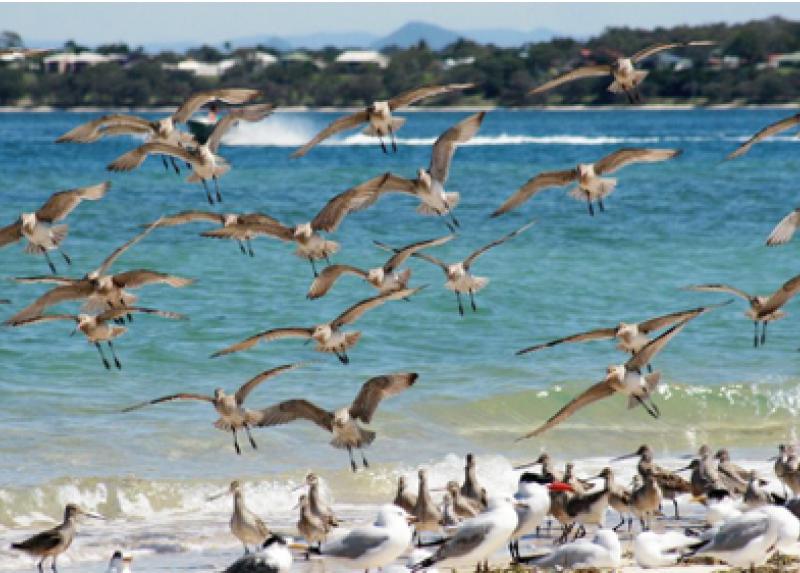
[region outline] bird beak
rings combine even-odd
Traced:
[[[415,516],[411,515],[406,515],[406,520],[408,524],[412,524],[417,522],[418,520]]]
[[[309,550],[309,545],[300,543],[292,543],[288,544],[289,549],[300,552],[305,552]]]
[[[97,513],[81,510],[81,514],[87,517],[95,519],[103,520],[107,519],[105,517]]]
[[[435,488],[429,488],[429,491],[432,492],[444,492],[448,491],[447,488],[443,487],[439,487]]]
[[[687,454],[683,455],[682,455],[677,459],[692,459],[695,457],[694,454]]]
[[[553,482],[546,485],[548,491],[561,492],[574,492],[574,488],[570,485],[564,482]]]
[[[228,489],[223,491],[218,493],[207,497],[207,501],[214,501],[220,498],[229,493]]]
[[[688,465],[688,466],[675,470],[677,472],[687,471],[687,470],[691,469],[691,465]]]
[[[528,463],[516,466],[513,467],[513,470],[519,470],[528,468],[533,466],[538,465],[538,462],[530,462]]]
[[[637,456],[636,452],[624,455],[611,459],[610,462],[611,463],[617,462],[635,457]]]
[[[131,564],[133,560],[133,556],[126,556],[124,557],[123,558],[123,562],[130,565]]]
[[[78,330],[78,329],[76,326],[71,332],[69,336],[72,337],[75,335]]]

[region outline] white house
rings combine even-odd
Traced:
[[[163,68],[167,70],[180,71],[187,72],[199,77],[218,77],[224,74],[228,70],[237,64],[237,60],[233,59],[227,59],[216,62],[204,62],[191,59],[187,59],[174,64],[163,64]]]
[[[390,58],[376,51],[368,50],[349,50],[341,53],[336,57],[335,62],[340,64],[344,64],[357,66],[364,65],[376,65],[382,69],[388,67]]]
[[[48,56],[43,59],[44,69],[47,72],[52,72],[61,74],[68,73],[73,73],[88,67],[100,64],[114,62],[124,62],[125,56],[118,54],[99,54],[91,52],[82,52],[80,53],[58,53]]]

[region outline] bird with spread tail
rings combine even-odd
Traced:
[[[759,131],[725,158],[729,160],[743,155],[748,152],[753,145],[762,141],[769,137],[776,135],[793,127],[800,125],[800,113],[794,115],[771,124]]]

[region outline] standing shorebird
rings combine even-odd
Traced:
[[[415,530],[418,544],[422,545],[422,540],[421,533],[427,531],[437,532],[441,531],[441,526],[443,518],[442,513],[433,501],[430,494],[430,490],[428,486],[427,473],[425,469],[418,470],[418,492],[415,505],[411,514],[415,519]]]
[[[332,509],[322,495],[320,479],[318,475],[312,472],[307,474],[304,485],[308,487],[308,500],[309,508],[312,514],[320,519],[328,527],[338,527],[339,521],[334,514]]]
[[[718,462],[717,469],[721,479],[727,490],[734,494],[743,494],[747,488],[751,477],[752,472],[741,467],[731,461],[729,451],[725,448],[721,448],[715,453],[714,457]]]
[[[641,474],[642,482],[640,486],[632,490],[631,494],[630,503],[631,508],[634,515],[639,518],[642,530],[647,530],[651,529],[652,521],[653,517],[657,515],[660,509],[662,498],[662,493],[655,475],[651,468],[644,468]]]
[[[477,478],[477,467],[475,457],[472,453],[468,453],[465,459],[464,476],[464,481],[460,489],[460,494],[482,508],[484,507],[483,502],[484,500],[483,489],[480,485]]]
[[[527,560],[525,562],[534,566],[535,570],[543,569],[562,570],[566,569],[573,570],[597,570],[602,569],[617,570],[621,563],[622,550],[618,536],[613,530],[600,529],[592,540],[581,539],[560,546],[547,555]]]
[[[633,408],[638,404],[643,406],[652,417],[656,418],[660,416],[658,408],[652,401],[651,395],[660,381],[660,373],[656,372],[643,376],[641,371],[688,322],[684,320],[651,341],[623,365],[608,366],[606,377],[572,400],[538,428],[517,439],[517,441],[539,435],[562,422],[587,405],[618,393],[628,395],[628,409]]]
[[[250,553],[248,545],[260,546],[270,534],[270,530],[262,519],[246,507],[244,499],[244,494],[242,485],[237,479],[230,483],[229,489],[208,498],[208,501],[212,501],[230,493],[233,497],[233,512],[230,521],[230,528],[232,533],[243,544],[245,556]]]
[[[214,353],[210,356],[214,358],[249,349],[262,340],[266,342],[283,338],[305,338],[316,342],[316,351],[335,354],[342,364],[349,364],[348,349],[356,345],[361,336],[361,331],[342,332],[341,327],[354,322],[367,311],[391,300],[407,299],[424,287],[418,287],[413,289],[405,289],[363,300],[349,308],[332,321],[311,327],[293,327],[272,329],[256,334],[245,340]]]
[[[572,518],[573,522],[579,524],[575,537],[586,534],[586,525],[596,525],[598,529],[602,527],[606,511],[609,505],[609,501],[614,480],[614,473],[610,467],[605,467],[596,477],[603,480],[603,487],[598,490],[572,496],[567,501],[565,508],[568,515]],[[569,531],[569,527],[562,538],[565,542]]]
[[[759,131],[725,158],[729,160],[745,154],[755,144],[771,136],[776,135],[793,127],[800,125],[800,113],[794,115],[771,124]]]
[[[480,513],[483,509],[482,503],[464,495],[461,491],[459,483],[455,480],[447,481],[446,487],[446,491],[456,515],[461,518],[466,518],[473,517]]]
[[[538,531],[541,524],[549,512],[551,504],[550,493],[546,484],[542,484],[538,475],[525,471],[519,478],[517,491],[514,496],[516,513],[518,518],[518,524],[511,537],[509,548],[512,559],[518,563],[521,559],[519,548],[519,540],[523,537]]]
[[[517,470],[525,469],[537,465],[541,465],[541,471],[538,475],[544,483],[562,482],[564,478],[564,473],[557,469],[550,455],[546,453],[542,453],[535,461],[528,463],[516,466],[512,469]]]
[[[59,320],[70,320],[76,323],[73,333],[80,331],[86,338],[88,342],[96,347],[100,355],[103,364],[108,371],[111,367],[102,349],[101,343],[105,341],[112,356],[115,366],[119,369],[123,368],[111,341],[124,334],[128,329],[123,326],[109,324],[133,313],[140,313],[159,316],[165,318],[180,320],[186,316],[176,313],[139,307],[127,307],[108,310],[98,315],[81,314],[75,315],[71,314],[43,315],[15,322],[13,326],[23,326]]]
[[[296,369],[304,365],[304,362],[279,366],[262,372],[245,383],[233,394],[226,394],[222,388],[216,388],[213,395],[190,393],[181,393],[173,394],[147,401],[125,408],[122,412],[130,412],[146,406],[176,400],[196,400],[210,402],[220,417],[214,423],[214,427],[223,431],[230,431],[233,436],[234,449],[238,455],[241,451],[236,433],[244,428],[252,448],[258,449],[250,431],[251,420],[257,413],[244,407],[244,402],[252,391],[261,383],[280,374]]]
[[[648,471],[653,473],[662,493],[664,499],[672,500],[676,519],[680,519],[679,508],[677,500],[678,496],[685,493],[691,493],[691,484],[675,472],[666,469],[659,466],[654,463],[653,450],[646,444],[642,444],[635,452],[618,457],[611,460],[612,463],[635,457],[640,457],[637,467],[637,472],[641,477]]]
[[[409,491],[407,484],[407,480],[405,476],[399,476],[398,478],[397,491],[393,503],[399,507],[400,507],[409,514],[413,514],[414,507],[416,506],[417,497],[413,492]]]
[[[474,295],[488,284],[489,279],[485,277],[478,277],[471,274],[471,266],[479,257],[491,249],[508,241],[532,226],[535,222],[531,222],[492,242],[476,250],[462,261],[451,263],[446,263],[439,259],[426,253],[418,252],[411,255],[427,261],[441,268],[447,279],[444,285],[445,288],[454,292],[456,297],[459,315],[464,316],[464,308],[461,295],[468,294],[473,312],[477,311]],[[397,249],[376,241],[377,245],[384,249],[399,252]]]
[[[71,266],[71,259],[62,248],[61,244],[67,236],[68,224],[56,225],[53,224],[64,219],[84,200],[96,201],[102,199],[112,184],[107,181],[96,185],[68,190],[55,193],[37,211],[30,213],[22,213],[17,221],[5,227],[0,229],[0,248],[23,239],[27,240],[25,252],[31,254],[44,256],[52,273],[56,274],[56,268],[47,252],[51,250],[58,250],[67,264]]]
[[[754,347],[763,346],[766,340],[767,323],[783,318],[787,314],[780,309],[800,291],[800,274],[788,280],[775,292],[769,296],[751,295],[740,289],[725,284],[715,283],[698,285],[686,287],[690,290],[704,292],[723,292],[733,294],[746,300],[750,307],[744,314],[754,322]],[[759,339],[758,330],[759,321],[762,325],[762,331]]]
[[[246,419],[255,426],[262,427],[284,424],[300,419],[312,422],[333,435],[330,445],[338,449],[347,449],[353,472],[357,471],[357,465],[352,453],[353,447],[360,450],[364,468],[369,467],[363,451],[375,440],[376,433],[360,426],[359,421],[369,424],[381,401],[386,398],[399,394],[412,386],[418,378],[417,373],[395,373],[371,378],[365,382],[353,402],[348,406],[332,411],[325,410],[304,399],[294,399],[285,401],[259,411],[250,412]]]
[[[329,266],[316,277],[308,291],[307,298],[316,299],[325,295],[333,286],[340,277],[346,274],[351,274],[359,277],[378,290],[381,295],[387,293],[407,288],[411,273],[410,269],[400,272],[396,271],[410,257],[415,253],[423,249],[441,245],[450,241],[455,235],[449,235],[435,239],[417,242],[400,248],[383,266],[366,270],[349,265],[337,264]]]
[[[594,215],[593,201],[596,201],[601,212],[605,210],[603,200],[616,190],[617,179],[602,177],[630,164],[661,162],[680,156],[683,150],[675,149],[622,148],[593,163],[580,163],[574,168],[562,171],[542,172],[532,178],[513,194],[497,209],[490,216],[496,217],[513,210],[544,189],[555,187],[562,187],[574,182],[578,184],[569,193],[574,199],[587,202],[589,214]]]
[[[56,563],[58,556],[67,551],[73,541],[77,531],[77,519],[81,515],[97,519],[104,519],[101,515],[83,510],[75,504],[71,503],[65,506],[63,523],[53,528],[37,534],[24,541],[11,544],[12,548],[26,553],[33,557],[41,558],[38,564],[39,573],[43,573],[43,564],[47,558],[51,558],[52,562],[51,567],[54,573],[58,573]]]
[[[388,190],[408,194],[421,201],[416,211],[423,215],[433,215],[441,217],[449,215],[451,222],[445,222],[452,233],[460,224],[451,211],[459,204],[460,194],[456,192],[445,192],[445,185],[449,175],[450,165],[458,145],[469,141],[478,131],[487,112],[479,112],[463,120],[440,135],[433,145],[431,159],[428,169],[418,168],[416,179],[406,179],[392,174],[385,185]]]
[[[528,94],[540,94],[560,85],[573,80],[589,77],[595,77],[612,76],[614,81],[608,86],[608,91],[612,93],[625,93],[630,103],[637,103],[641,102],[639,86],[650,72],[636,69],[635,65],[660,52],[677,48],[716,45],[711,41],[690,41],[664,44],[658,44],[647,47],[629,57],[621,56],[617,58],[610,64],[600,64],[585,66],[572,70],[545,83],[531,90]]]
[[[448,84],[439,86],[431,86],[413,89],[386,101],[376,101],[366,108],[349,115],[338,118],[291,155],[292,158],[302,157],[312,148],[324,140],[342,131],[353,129],[364,123],[369,123],[363,133],[372,136],[377,136],[383,152],[387,154],[387,149],[383,139],[384,135],[390,139],[393,151],[397,151],[395,132],[405,124],[405,118],[396,118],[392,116],[392,112],[400,108],[408,106],[421,100],[433,96],[471,88],[474,84]]]
[[[177,144],[161,142],[148,142],[122,155],[106,167],[111,172],[130,171],[137,168],[152,154],[172,157],[183,161],[191,166],[192,173],[186,180],[191,183],[202,183],[209,204],[215,204],[207,182],[213,179],[217,203],[223,201],[218,182],[220,177],[227,173],[231,167],[224,159],[217,154],[222,138],[228,130],[239,121],[258,122],[271,114],[273,108],[272,104],[257,104],[232,110],[218,122],[207,141],[190,149],[185,148]]]
[[[332,525],[324,520],[318,515],[312,512],[309,500],[307,494],[302,494],[299,499],[296,507],[300,509],[300,514],[296,525],[299,533],[304,537],[309,547],[315,543],[319,546],[326,540]],[[310,552],[306,551],[306,557],[307,561],[310,557]]]

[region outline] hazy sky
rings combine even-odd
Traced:
[[[738,22],[775,15],[800,20],[800,3],[696,3],[626,4],[604,3],[445,3],[273,3],[269,4],[219,3],[82,4],[76,3],[48,4],[0,3],[0,28],[13,30],[30,40],[63,40],[71,38],[90,44],[123,40],[133,45],[157,42],[200,41],[215,43],[239,37],[257,35],[293,36],[321,32],[367,31],[382,35],[410,20],[423,20],[456,30],[483,28],[511,28],[521,30],[545,27],[567,34],[585,36],[598,32],[608,25],[625,25],[646,27],[715,22]]]

